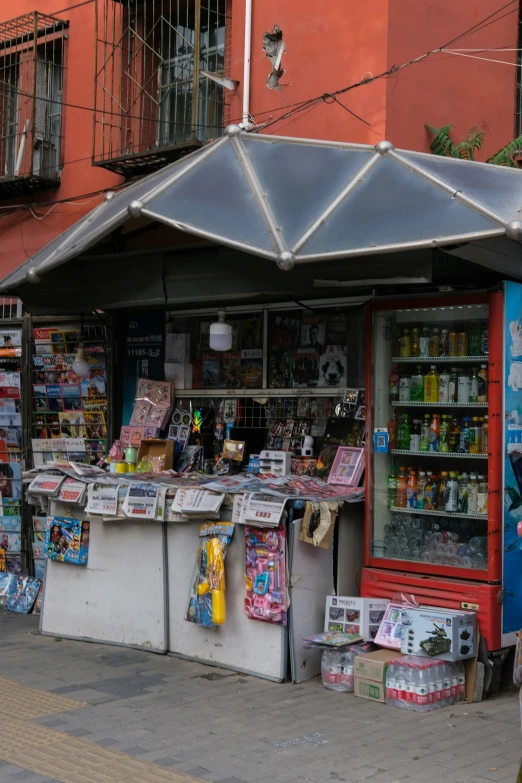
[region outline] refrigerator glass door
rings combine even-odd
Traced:
[[[455,569],[467,577],[485,579],[488,567],[488,364],[489,342],[488,304],[465,304],[459,305],[376,310],[373,314],[373,375],[371,385],[373,440],[372,444],[370,554],[372,565],[395,568],[426,569],[426,573],[455,573]]]

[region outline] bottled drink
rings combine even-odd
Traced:
[[[488,438],[488,418],[487,414],[484,418],[484,421],[481,427],[481,436],[480,440],[481,444],[481,453],[488,454],[489,447]]]
[[[458,484],[455,472],[450,472],[449,477],[446,484],[446,496],[445,511],[450,512],[456,512],[458,507]]]
[[[408,374],[402,373],[399,379],[399,402],[405,402],[410,401],[410,392],[411,380]]]
[[[458,682],[458,701],[464,701],[466,688],[465,687],[465,671],[464,666],[462,661],[457,661],[454,665],[456,669]]]
[[[400,467],[398,476],[397,481],[397,493],[396,506],[400,508],[406,508],[407,504],[407,494],[408,476],[404,467]]]
[[[457,332],[453,331],[448,334],[448,356],[458,356],[458,336]]]
[[[458,393],[457,368],[451,368],[450,378],[449,382],[448,401],[455,404],[458,400]]]
[[[408,479],[407,488],[407,507],[411,509],[416,509],[417,489],[417,478],[415,470],[410,470]]]
[[[424,419],[421,424],[421,429],[420,450],[425,452],[429,451],[429,436],[430,420],[430,416],[428,413],[424,415]]]
[[[422,366],[418,365],[416,374],[412,375],[411,379],[410,392],[410,401],[418,401],[422,402],[424,399],[424,377],[422,373]]]
[[[470,434],[469,453],[479,453],[480,449],[479,449],[481,437],[481,428],[479,420],[479,417],[473,417],[472,424],[470,428]]]
[[[397,487],[398,481],[396,468],[394,464],[392,464],[388,478],[388,507],[390,508],[396,506],[397,492]]]
[[[429,433],[429,451],[437,452],[439,448],[440,430],[440,414],[434,414],[432,420],[430,424]]]
[[[420,355],[421,357],[426,358],[431,354],[429,354],[430,338],[430,331],[428,327],[423,327],[421,335],[419,339]]]
[[[469,356],[477,356],[481,355],[481,344],[482,332],[480,326],[477,322],[473,322],[469,334]]]
[[[426,478],[426,483],[424,505],[424,510],[436,510],[436,496],[434,503],[435,485],[432,472],[428,470]]]
[[[407,680],[405,663],[402,659],[397,662],[397,667],[395,675],[397,694],[397,701],[396,706],[402,708],[407,708]]]
[[[489,335],[488,322],[486,321],[483,326],[482,330],[481,347],[481,351],[483,356],[487,356],[489,353]]]
[[[449,667],[447,662],[443,661],[442,660],[441,665],[443,681],[443,688],[442,701],[445,706],[451,704],[451,675]]]
[[[468,514],[468,477],[466,473],[464,473],[459,476],[458,489],[458,505],[457,507],[458,513],[464,514]]]
[[[397,429],[398,425],[396,415],[394,411],[391,418],[388,423],[388,428],[389,442],[388,444],[389,450],[397,449]]]
[[[416,667],[413,665],[414,670],[413,675],[415,679],[415,707],[418,712],[427,712],[429,709],[428,701],[429,697],[429,689],[428,674],[425,665],[420,665]]]
[[[469,453],[470,435],[470,431],[471,417],[463,417],[463,423],[461,429],[458,449],[459,453],[467,454]]]
[[[466,332],[460,332],[458,335],[458,356],[468,356],[468,340]]]
[[[435,708],[435,695],[436,685],[433,666],[431,662],[425,663],[426,674],[428,689],[428,710],[431,711]]]
[[[449,391],[450,375],[447,371],[443,371],[439,377],[439,402],[449,402]]]
[[[449,452],[449,434],[451,418],[448,414],[443,414],[440,426],[439,447],[439,451],[445,453]]]
[[[420,356],[420,331],[418,327],[416,327],[411,329],[411,356],[416,357]]]
[[[426,473],[423,471],[419,471],[417,485],[416,508],[421,510],[425,509],[426,480]]]
[[[389,398],[391,402],[399,402],[399,375],[397,363],[393,363],[391,372],[389,374]]]
[[[435,365],[431,365],[429,373],[424,377],[424,402],[430,402],[437,403],[439,399],[439,377],[440,377]]]
[[[416,452],[420,450],[421,432],[421,420],[417,419],[414,419],[412,425],[410,433],[410,442],[409,446],[410,450]]]
[[[446,511],[447,493],[447,486],[449,478],[447,471],[442,471],[441,476],[438,487],[437,502],[437,509],[440,511]]]
[[[442,329],[440,340],[439,349],[439,356],[447,356],[449,352],[449,340],[448,329]]]
[[[482,364],[480,369],[478,373],[478,389],[477,402],[487,402],[488,396],[488,372],[486,364]]]
[[[449,452],[454,453],[458,453],[460,444],[460,436],[461,430],[459,421],[457,418],[453,418],[449,427],[448,442]]]
[[[477,503],[477,514],[488,514],[488,486],[483,475],[479,475],[477,478],[478,482]]]
[[[471,380],[469,375],[465,372],[461,372],[458,376],[458,403],[469,403],[470,399],[471,387]]]
[[[429,347],[429,356],[434,357],[438,357],[440,349],[440,328],[434,327],[431,331]]]
[[[458,672],[455,663],[451,662],[448,665],[450,671],[451,683],[451,703],[456,704],[459,700],[459,682]]]
[[[354,676],[353,653],[346,653],[341,656],[341,671],[340,682],[343,687],[344,692],[354,692]]]
[[[386,673],[386,696],[385,700],[387,704],[397,706],[398,697],[397,690],[396,674],[397,670],[397,661],[393,659],[389,662]]]
[[[475,367],[472,370],[472,374],[470,380],[470,389],[469,402],[474,403],[478,402],[478,395],[479,381],[477,373],[479,368]]]
[[[468,485],[468,514],[478,514],[478,483],[476,474],[470,473],[470,479]]]
[[[403,413],[397,429],[397,445],[398,449],[405,450],[409,450],[410,440],[410,432],[409,417],[407,413]]]
[[[434,672],[433,676],[435,685],[434,698],[434,703],[436,708],[443,706],[444,702],[444,676],[443,672],[442,661],[438,660],[434,660],[432,663]]]
[[[406,669],[406,693],[407,709],[415,709],[416,693],[416,667],[413,663],[408,663]]]
[[[411,341],[410,332],[408,328],[404,328],[403,334],[400,339],[400,356],[406,358],[411,356]]]

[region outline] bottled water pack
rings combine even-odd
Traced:
[[[423,712],[454,704],[465,699],[465,673],[462,661],[451,662],[414,656],[406,656],[403,658],[391,660],[387,669],[386,682],[386,703],[400,708]]]

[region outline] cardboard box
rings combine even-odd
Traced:
[[[192,365],[188,364],[172,363],[164,363],[164,367],[165,379],[173,383],[176,390],[187,389],[192,389]]]
[[[363,679],[381,683],[385,682],[386,671],[390,660],[395,660],[403,657],[401,653],[385,649],[381,649],[373,652],[357,656],[354,660],[354,675]]]
[[[472,612],[456,611],[432,607],[423,606],[415,608],[403,608],[402,619],[401,653],[451,661],[474,658],[476,654],[477,644],[476,614]]]
[[[327,596],[326,603],[324,631],[337,631],[361,635],[365,641],[372,641],[378,630],[388,604],[387,600],[369,598],[334,596]]]
[[[143,439],[140,444],[138,455],[138,464],[144,456],[154,457],[155,456],[165,456],[165,463],[164,470],[169,470],[173,468],[174,450],[174,440],[154,439]]]
[[[166,346],[165,359],[167,363],[188,364],[190,361],[190,339],[191,335],[189,333],[181,334],[176,334],[170,333],[166,335]]]
[[[377,682],[359,677],[356,676],[354,680],[354,695],[358,697],[365,698],[376,702],[385,703],[385,697],[386,689],[385,684],[381,682]]]

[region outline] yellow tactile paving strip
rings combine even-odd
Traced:
[[[0,759],[41,775],[57,779],[63,783],[197,783],[199,779],[130,757],[117,751],[95,745],[48,727],[26,723],[31,719],[83,708],[90,705],[54,694],[34,689],[0,677]]]

